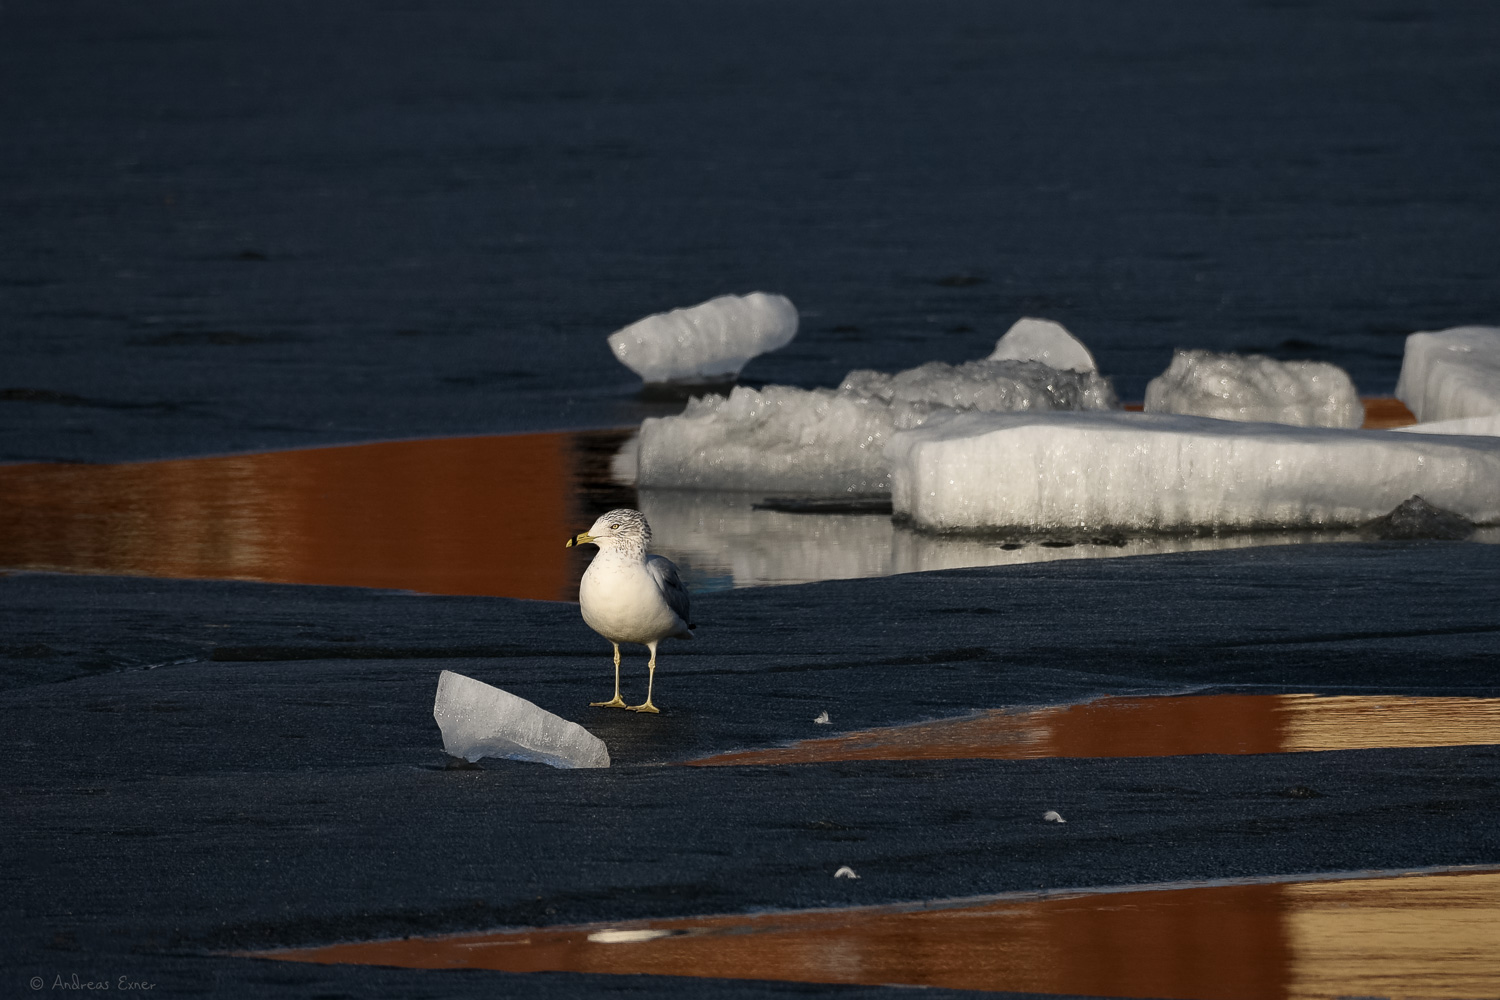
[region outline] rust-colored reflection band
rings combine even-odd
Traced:
[[[1268,1000],[1341,996],[1437,996],[1476,1000],[1500,996],[1500,874],[1491,871],[1332,882],[1267,883],[1099,892],[1049,897],[678,919],[348,944],[258,954],[278,960],[420,968],[646,974],[843,984],[931,986],[960,989],[1213,1000]]]
[[[585,560],[570,557],[561,546],[573,529],[578,434],[534,434],[407,441],[117,465],[19,465],[0,468],[0,566],[184,578],[212,578],[408,589],[436,593],[567,599]]]
[[[1309,694],[1110,697],[1083,703],[1023,710],[991,710],[975,716],[903,726],[867,730],[775,748],[731,752],[687,762],[696,766],[767,765],[864,760],[1149,757],[1206,754],[1250,754],[1331,750],[1500,744],[1500,698],[1361,696],[1327,697]]]
[[[1387,398],[1367,398],[1362,400],[1365,412],[1362,429],[1386,429],[1411,425],[1417,423],[1416,417],[1400,399],[1385,397]]]

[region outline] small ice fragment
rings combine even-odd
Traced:
[[[842,866],[835,872],[834,877],[839,878],[857,879],[860,877],[849,866]]]
[[[1418,332],[1407,336],[1402,366],[1395,392],[1421,423],[1500,415],[1500,327],[1468,326],[1433,332]]]
[[[1016,321],[997,342],[994,350],[986,360],[1038,361],[1056,370],[1069,370],[1081,372],[1097,372],[1097,364],[1088,349],[1062,325],[1049,320],[1025,317]]]
[[[444,747],[449,754],[472,762],[486,756],[537,762],[560,768],[610,767],[610,758],[605,744],[585,729],[506,691],[445,669],[440,675],[433,714],[442,732]]]
[[[587,937],[588,941],[598,943],[633,943],[649,941],[672,935],[673,931],[662,929],[607,929],[591,933]]]
[[[635,372],[648,384],[733,382],[749,359],[784,346],[795,337],[799,322],[796,308],[785,296],[755,292],[745,296],[724,295],[692,307],[651,315],[614,332],[607,340],[617,359]]]
[[[828,712],[825,710],[818,715],[813,721],[815,724],[826,725],[831,724],[831,720]]]
[[[1066,821],[1056,810],[1049,810],[1044,813],[1042,817],[1044,821],[1059,823],[1065,823]]]
[[[1363,406],[1348,373],[1330,363],[1311,361],[1280,361],[1264,356],[1178,349],[1168,369],[1148,384],[1145,399],[1146,412],[1183,414],[1239,421],[1284,423],[1303,426],[1358,428],[1364,420]]]

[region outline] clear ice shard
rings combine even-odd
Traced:
[[[1087,413],[984,414],[971,411],[893,435],[888,451],[892,466],[892,505],[896,515],[930,531],[1071,532],[1116,529],[1138,532],[1231,529],[1352,527],[1384,514],[1414,494],[1479,524],[1500,524],[1500,439],[1480,436],[1457,437],[1236,422],[1165,414]]]
[[[1322,361],[1279,361],[1265,356],[1178,349],[1167,370],[1148,384],[1145,399],[1146,412],[1201,416],[1233,421],[1286,423],[1299,426],[1357,428],[1364,420],[1364,409],[1351,378],[1341,368]]]
[[[439,678],[433,714],[441,730],[446,753],[473,762],[487,756],[543,763],[560,768],[591,768],[611,766],[606,744],[578,725],[542,709],[531,702],[496,687],[445,669]]]
[[[748,360],[784,346],[795,337],[800,319],[794,305],[785,296],[756,292],[744,296],[724,295],[695,306],[647,316],[613,333],[607,340],[616,358],[649,384],[677,383],[681,384],[733,382]]]
[[[1097,365],[1089,350],[1062,325],[1050,320],[1026,317],[1016,321],[997,342],[994,350],[986,360],[1037,361],[1054,369],[1084,372],[1097,372]]]
[[[936,361],[891,375],[871,370],[851,371],[837,390],[770,385],[760,390],[737,386],[727,397],[705,396],[691,400],[680,415],[646,419],[641,428],[636,459],[636,482],[642,487],[711,490],[771,490],[827,496],[880,494],[890,490],[886,445],[896,430],[918,426],[934,416],[967,409],[991,412],[1112,409],[1118,405],[1110,382],[1096,373],[1055,369],[1035,360],[982,360],[954,365]],[[622,452],[616,475],[628,473],[629,457]]]
[[[1402,366],[1395,393],[1422,423],[1500,415],[1500,327],[1467,326],[1435,332],[1418,332],[1407,336]]]

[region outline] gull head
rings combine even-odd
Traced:
[[[589,530],[568,540],[564,547],[593,543],[602,548],[623,548],[638,549],[644,553],[651,539],[651,532],[646,520],[639,511],[623,508],[610,511],[599,517]]]

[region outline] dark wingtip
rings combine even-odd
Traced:
[[[695,630],[698,626],[695,624],[689,624],[688,627],[691,630]]]

